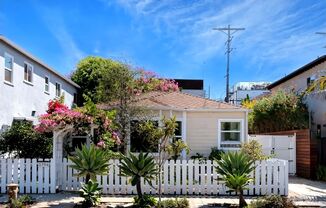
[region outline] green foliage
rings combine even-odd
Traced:
[[[167,144],[166,150],[173,160],[176,161],[180,156],[183,150],[185,150],[188,155],[190,150],[188,146],[183,140],[179,139],[174,141],[168,145]]]
[[[288,93],[283,91],[279,91],[269,97],[265,97],[257,101],[254,105],[252,111],[249,115],[249,131],[252,133],[260,133],[282,131],[288,130],[303,129],[308,128],[309,114],[306,106],[303,102],[302,96],[298,96],[298,95],[292,92]]]
[[[123,157],[120,165],[121,175],[127,177],[131,177],[131,184],[137,188],[137,193],[139,198],[142,198],[141,182],[141,178],[142,178],[149,183],[148,184],[152,185],[151,180],[153,180],[156,176],[158,174],[158,170],[153,157],[148,155],[148,153],[144,154],[145,153],[140,152],[137,157],[136,155],[130,152],[129,157],[125,156]]]
[[[29,205],[34,203],[35,199],[34,199],[29,195],[23,195],[18,198],[18,199],[21,203],[25,205]]]
[[[195,153],[197,154],[191,156],[190,159],[195,160],[199,160],[199,164],[201,164],[206,163],[204,162],[208,159],[205,157],[203,157],[205,156],[199,153]]]
[[[254,200],[249,204],[248,208],[291,208],[295,207],[292,201],[282,197],[278,195],[269,195],[267,196],[259,197],[258,199]]]
[[[326,181],[326,166],[320,165],[319,165],[317,169],[317,170],[316,174],[317,180]]]
[[[254,162],[249,156],[242,152],[236,152],[238,151],[232,152],[231,151],[226,153],[222,154],[221,159],[217,161],[217,166],[215,167],[218,174],[222,176],[223,181],[225,181],[225,185],[232,191],[236,192],[239,196],[239,206],[242,207],[247,205],[243,197],[243,191],[252,179],[249,174],[255,169]]]
[[[141,196],[143,197],[137,197],[139,196],[134,197],[134,206],[138,208],[149,208],[153,207],[157,205],[157,201],[153,196],[145,194],[145,195]]]
[[[157,205],[157,207],[164,208],[188,208],[190,207],[189,202],[186,198],[177,198],[173,199],[168,199],[163,201]]]
[[[26,206],[18,199],[14,199],[16,200],[11,200],[10,204],[6,207],[10,208],[25,208]]]
[[[100,203],[101,195],[101,191],[102,189],[97,182],[92,181],[94,180],[90,180],[86,183],[81,183],[80,196],[84,198],[83,205],[85,207],[89,207],[98,205]]]
[[[32,122],[24,120],[14,120],[11,127],[0,136],[0,154],[7,153],[11,153],[15,154],[19,158],[52,158],[52,134],[46,133],[39,133],[34,130]]]
[[[7,207],[10,208],[24,208],[28,206],[26,205],[30,205],[34,203],[34,199],[31,196],[27,195],[23,195],[19,197],[17,197],[19,198],[15,200],[11,200],[11,201]]]
[[[219,160],[221,159],[221,155],[224,153],[221,149],[220,151],[217,147],[212,147],[211,150],[211,152],[208,158],[210,160]]]
[[[96,180],[96,175],[105,175],[108,173],[109,167],[108,162],[109,158],[107,153],[98,148],[97,148],[93,145],[92,144],[89,148],[85,145],[83,145],[81,149],[77,148],[76,151],[76,155],[74,156],[69,157],[69,158],[73,163],[73,165],[71,165],[71,169],[72,168],[78,171],[78,172],[77,176],[81,177],[86,176],[86,184],[90,179],[95,180]]]
[[[242,144],[241,147],[241,151],[249,156],[251,160],[257,161],[258,160],[265,160],[269,158],[269,156],[265,155],[262,150],[262,145],[256,140],[249,140],[251,141]]]

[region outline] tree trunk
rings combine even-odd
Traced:
[[[142,198],[141,182],[141,178],[140,178],[136,185],[137,192],[139,200],[141,198]]]
[[[90,179],[90,174],[86,174],[85,182],[88,183]]]
[[[247,204],[243,196],[243,191],[240,191],[239,196],[239,208],[242,208],[247,206]]]

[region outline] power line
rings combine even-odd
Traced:
[[[231,28],[229,24],[228,27],[222,28],[213,28],[213,30],[217,30],[226,34],[227,36],[227,42],[226,40],[227,48],[227,52],[226,50],[227,58],[226,76],[226,93],[225,102],[229,102],[229,95],[230,97],[229,88],[229,82],[230,60],[230,54],[232,50],[231,46],[231,42],[233,38],[233,36],[232,35],[238,31],[243,30],[245,30],[245,28]]]
[[[325,35],[326,35],[326,32],[316,32],[316,34]],[[326,48],[326,46],[323,47]]]

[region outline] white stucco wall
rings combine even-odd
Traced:
[[[0,41],[0,130],[3,125],[9,125],[12,123],[13,117],[26,117],[37,121],[37,117],[42,114],[44,114],[47,108],[47,104],[49,100],[55,98],[55,83],[57,82],[61,84],[61,91],[65,97],[65,104],[71,107],[73,103],[74,92],[76,94],[77,88],[47,69]],[[13,78],[12,86],[4,82],[4,54],[5,52],[14,57]],[[32,85],[24,82],[24,63],[25,61],[33,65],[33,81]],[[50,85],[49,93],[45,93],[45,82],[44,80],[45,76],[49,77]],[[32,111],[37,111],[33,119],[32,115]]]

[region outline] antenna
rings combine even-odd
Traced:
[[[322,35],[326,35],[326,32],[316,32],[316,34]],[[326,48],[326,46],[323,47]]]
[[[227,55],[227,59],[226,76],[226,93],[225,102],[229,102],[229,76],[230,66],[229,68],[230,62],[230,54],[233,49],[232,47],[231,49],[231,42],[233,38],[233,36],[232,35],[238,31],[243,30],[245,30],[245,28],[231,28],[229,24],[228,27],[222,28],[213,28],[213,30],[217,30],[226,34],[227,35],[227,39],[226,43],[227,47],[226,53]]]

